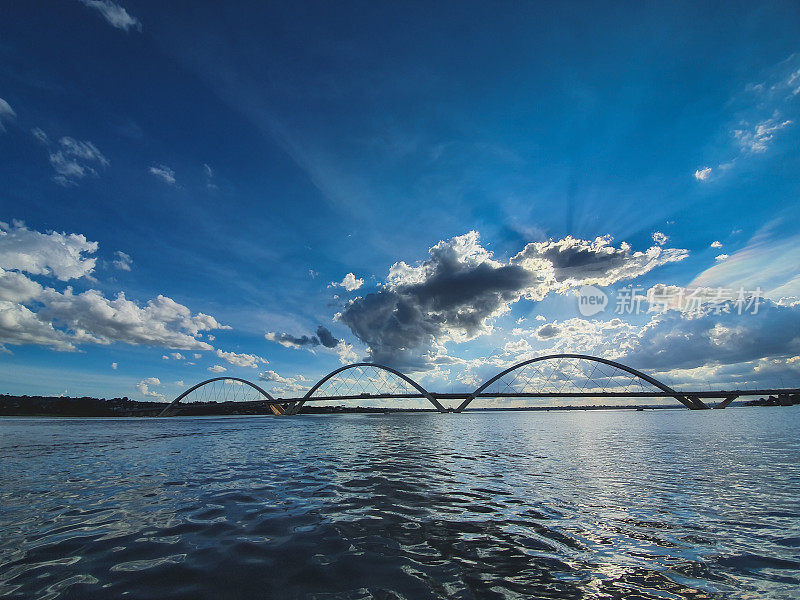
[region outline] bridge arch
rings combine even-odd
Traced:
[[[196,390],[206,385],[219,381],[231,380],[236,381],[249,386],[257,391],[268,400],[273,403],[277,404],[276,400],[265,390],[259,386],[245,379],[229,376],[222,376],[209,379],[201,382],[191,387],[182,393],[171,402],[158,416],[169,416],[173,408],[185,397]]]
[[[312,386],[300,402],[300,406],[308,399],[323,385],[338,374],[351,369],[362,367],[371,367],[385,371],[399,378],[411,386],[420,393],[440,412],[448,412],[434,396],[415,381],[401,372],[387,366],[375,363],[361,362],[347,365],[339,368],[329,373]]]
[[[673,397],[690,409],[703,409],[708,408],[697,398],[690,398],[652,377],[640,371],[618,362],[590,355],[567,353],[561,353],[542,356],[520,362],[502,371],[488,380],[473,392],[456,408],[455,412],[460,413],[478,396],[492,384],[511,372],[537,362],[569,358],[592,361],[610,366],[631,374],[663,391],[665,396]]]

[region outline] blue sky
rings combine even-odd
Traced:
[[[440,389],[470,389],[498,368],[544,352],[570,350],[614,357],[678,383],[800,384],[799,184],[800,180],[800,7],[794,2],[703,4],[487,3],[229,3],[73,1],[10,4],[0,24],[0,345],[0,392],[168,398],[214,372],[260,380],[278,393],[298,392],[338,365],[363,358],[389,363]],[[641,314],[614,313],[621,287],[642,290],[707,289],[695,313],[673,303],[661,313],[645,301]],[[762,290],[759,314],[739,314],[709,290]],[[583,285],[597,286],[611,297],[606,311],[586,317],[577,310],[577,294]]]

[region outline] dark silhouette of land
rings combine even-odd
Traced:
[[[157,416],[167,406],[162,402],[142,401],[132,400],[126,397],[109,399],[88,397],[57,397],[0,395],[0,416],[86,417],[138,417]],[[266,402],[253,401],[249,402],[190,402],[180,404],[176,414],[183,416],[224,415],[273,415]],[[383,407],[337,406],[304,406],[302,414],[354,413],[377,413],[419,411],[429,411],[433,409],[403,409]]]
[[[138,401],[127,398],[57,397],[0,395],[0,416],[86,417],[138,417],[157,416],[165,407],[164,402]],[[259,401],[244,402],[197,402],[180,404],[177,414],[182,416],[273,415],[267,403]],[[549,406],[515,407],[491,407],[470,409],[470,411],[539,411],[564,410],[611,410],[620,409],[637,410],[676,409],[684,407],[678,403],[657,405],[632,405]],[[434,412],[434,408],[414,408],[305,405],[299,414],[367,413],[378,414],[412,412]],[[779,398],[773,396],[734,404],[741,406],[787,406],[800,404],[800,393]]]

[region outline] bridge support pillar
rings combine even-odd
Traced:
[[[684,397],[689,401],[690,405],[689,408],[692,410],[704,410],[710,408],[697,396],[692,396],[688,395]]]
[[[271,411],[274,415],[278,416],[286,414],[285,410],[282,404],[276,404],[269,404],[269,407]]]
[[[457,407],[451,412],[460,413],[464,411],[464,410],[471,401],[474,400],[475,396],[471,394]]]
[[[306,403],[303,401],[296,401],[288,403],[288,409],[286,414],[291,415],[295,415],[299,413],[302,407]]]
[[[733,394],[727,396],[720,402],[713,407],[715,409],[723,409],[730,405],[732,401],[739,397],[737,394]]]
[[[424,394],[427,398],[437,409],[441,413],[451,412],[443,406],[434,396],[434,395],[426,391],[425,390]]]
[[[300,401],[292,401],[294,402],[274,403],[270,404],[269,407],[273,414],[277,416],[288,415],[296,415],[304,403]]]

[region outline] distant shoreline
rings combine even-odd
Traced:
[[[167,405],[162,402],[138,401],[127,398],[57,397],[0,395],[0,416],[19,417],[151,417],[158,416]],[[258,401],[246,402],[181,403],[178,416],[221,416],[272,415],[266,403]],[[677,402],[673,405],[602,405],[578,406],[489,407],[469,409],[465,412],[533,412],[607,410],[660,410],[685,409]],[[322,406],[307,404],[299,414],[377,414],[419,412],[437,412],[433,409],[421,408],[370,407],[340,405],[334,406]],[[760,399],[735,403],[731,406],[781,406],[777,399]],[[800,399],[794,399],[793,405],[799,403]]]

